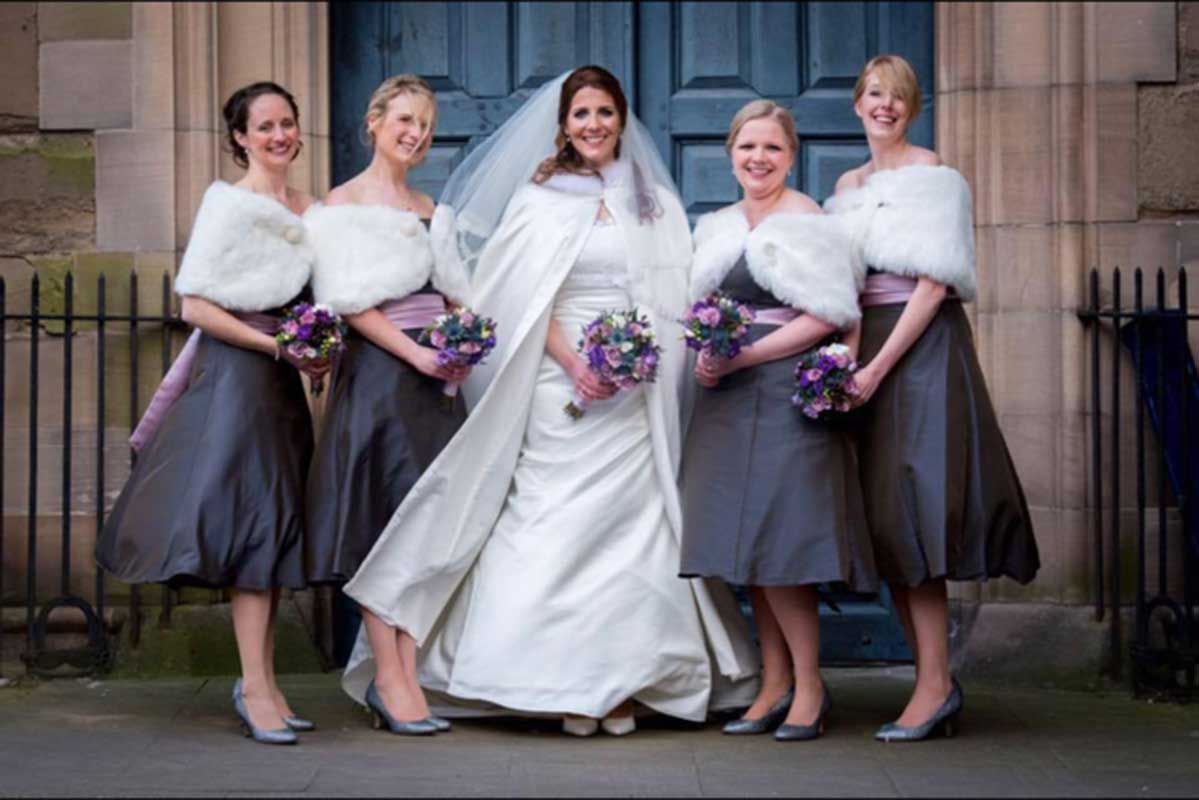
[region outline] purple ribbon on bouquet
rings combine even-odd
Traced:
[[[192,333],[155,392],[143,416],[130,436],[129,443],[135,453],[139,453],[152,438],[173,406],[189,387],[191,370],[197,352],[201,330],[197,328]],[[232,312],[238,319],[262,333],[273,335],[278,326],[280,318],[275,316],[258,312]]]

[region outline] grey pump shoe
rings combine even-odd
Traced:
[[[815,721],[809,725],[794,725],[782,724],[776,730],[774,735],[775,741],[804,741],[818,738],[824,733],[826,717],[832,709],[831,696],[826,686],[822,685],[823,695],[820,711]]]
[[[754,719],[741,718],[729,721],[723,726],[722,733],[730,735],[753,735],[767,733],[780,725],[786,716],[794,697],[794,687],[793,687],[761,717]]]
[[[909,742],[927,739],[939,732],[947,738],[951,738],[956,733],[957,719],[964,705],[964,694],[957,680],[953,677],[951,692],[941,706],[930,718],[920,725],[908,727],[901,726],[893,722],[885,724],[875,733],[875,740],[887,742]]]
[[[238,678],[233,687],[232,698],[235,711],[241,722],[245,735],[260,743],[284,745],[296,744],[298,740],[295,731],[288,727],[281,729],[269,730],[258,728],[251,722],[242,692],[242,679]]]
[[[373,712],[374,724],[374,729],[380,729],[385,726],[391,733],[399,735],[431,735],[436,733],[438,729],[430,719],[423,719],[407,722],[395,719],[387,710],[381,698],[378,693],[373,678],[365,693],[365,701],[369,709]]]
[[[437,732],[449,732],[452,728],[450,721],[435,715],[431,715],[425,719],[427,721],[434,725]]]

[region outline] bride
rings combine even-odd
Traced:
[[[345,592],[384,621],[411,634],[419,644],[419,676],[441,714],[492,713],[562,715],[565,732],[587,736],[601,727],[616,735],[634,730],[632,700],[670,716],[701,722],[710,707],[746,706],[756,691],[758,665],[737,606],[722,584],[678,579],[680,508],[676,484],[680,447],[680,400],[687,370],[677,317],[685,305],[691,239],[680,200],[645,128],[629,114],[620,82],[600,66],[575,69],[543,87],[453,174],[433,219],[432,238],[441,258],[461,257],[472,272],[472,306],[497,320],[498,349],[463,384],[471,416],[404,500]],[[636,307],[649,315],[663,351],[657,382],[620,392],[596,378],[573,346],[580,328],[603,311]],[[373,684],[375,662],[361,633],[343,677],[343,687],[360,703],[367,697],[378,718],[391,721],[389,698]],[[562,410],[576,394],[590,403],[577,422]]]

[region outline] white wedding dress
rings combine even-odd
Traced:
[[[677,577],[679,550],[669,525],[655,467],[645,397],[641,388],[621,391],[609,400],[593,403],[577,422],[562,410],[573,397],[573,381],[548,353],[541,358],[529,419],[507,498],[493,531],[461,591],[470,593],[453,660],[424,659],[420,682],[460,699],[481,701],[524,712],[571,713],[600,717],[630,696],[658,711],[683,718],[702,719],[707,711],[712,677],[698,610],[688,583]],[[553,318],[570,340],[602,311],[629,308],[632,303],[625,288],[625,252],[620,230],[616,224],[597,222],[554,301]]]

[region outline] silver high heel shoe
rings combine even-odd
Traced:
[[[826,686],[822,685],[823,696],[820,710],[815,721],[809,725],[796,725],[782,724],[775,730],[774,737],[776,741],[804,741],[818,738],[823,735],[825,727],[825,720],[831,709],[831,696]]]
[[[244,734],[258,742],[266,744],[295,744],[298,740],[295,731],[289,727],[271,730],[258,728],[251,722],[242,692],[242,679],[238,678],[233,687],[232,696],[234,709],[241,722]]]
[[[794,686],[761,717],[753,719],[742,718],[729,721],[723,726],[722,733],[732,735],[752,735],[765,733],[776,728],[783,722],[794,699]]]
[[[909,742],[927,739],[939,732],[947,738],[951,738],[956,732],[958,717],[964,705],[964,694],[956,678],[952,678],[952,690],[938,710],[925,722],[915,726],[905,727],[892,722],[882,725],[874,736],[876,740],[887,742]]]
[[[437,732],[448,732],[452,730],[452,726],[450,721],[435,715],[430,715],[425,719],[429,722],[434,725]]]
[[[388,712],[382,700],[372,679],[367,688],[365,699],[366,704],[373,713],[374,729],[380,729],[385,726],[391,733],[399,735],[431,735],[437,732],[437,726],[427,718],[408,722],[396,719]]]

